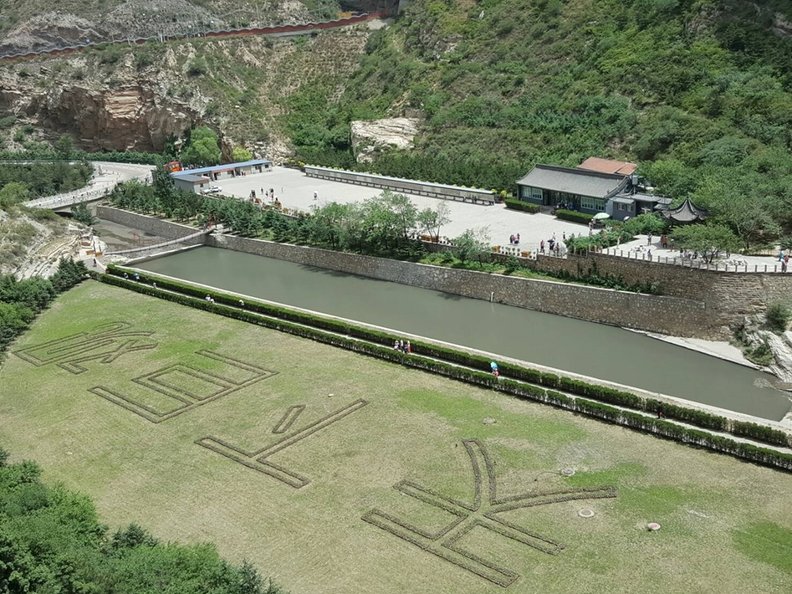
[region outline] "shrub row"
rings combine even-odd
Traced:
[[[360,339],[351,332],[349,336],[303,324],[312,321],[334,322],[298,312],[290,312],[303,317],[303,323],[275,317],[272,312],[286,309],[257,302],[245,302],[245,310],[238,307],[239,297],[213,290],[207,291],[191,286],[201,296],[177,291],[176,287],[183,284],[158,277],[153,279],[141,274],[141,281],[157,283],[157,287],[118,277],[124,270],[113,266],[111,273],[100,277],[103,282],[242,321],[255,324],[399,364],[431,372],[471,384],[595,417],[613,423],[681,442],[711,449],[765,465],[792,471],[792,455],[745,443],[647,416],[638,412],[624,410],[601,402],[595,402],[508,377],[495,378],[492,373],[434,358],[421,342],[416,344],[420,350],[407,354],[389,347],[392,336],[363,328],[357,330],[387,338],[384,344]],[[539,373],[549,379],[557,376],[527,369],[527,376],[537,377]],[[517,366],[505,365],[500,368],[506,373]],[[205,301],[206,294],[211,295],[215,302]],[[489,365],[485,358],[472,356],[479,362],[484,361]],[[350,325],[338,322],[339,326],[354,328]]]
[[[792,445],[786,432],[755,423],[736,421],[723,416],[638,395],[634,393],[512,363],[506,362],[499,366],[502,374],[520,381],[560,390],[594,400],[621,407],[655,414],[706,429],[729,433],[767,443],[787,447]],[[253,312],[337,333],[389,347],[393,344],[394,335],[341,320],[329,318],[257,301],[250,301],[245,304],[246,309]],[[418,341],[412,343],[413,352],[454,364],[481,370],[490,370],[490,359],[484,356],[435,344]],[[239,300],[238,295],[157,276],[138,273],[144,282],[157,282],[159,287],[193,297],[204,299],[208,293],[218,303],[237,307]],[[108,269],[108,273],[113,275],[136,274],[131,270],[112,265]]]
[[[578,223],[587,224],[593,219],[593,215],[575,211],[560,209],[555,212],[555,216],[560,219],[566,220]]]
[[[74,150],[65,155],[53,149],[43,149],[32,151],[0,151],[0,161],[22,161],[39,160],[44,161],[77,160],[91,160],[111,162],[158,165],[165,160],[162,155],[155,153],[128,151],[88,152]]]
[[[507,208],[521,211],[531,213],[538,213],[540,210],[540,206],[535,204],[520,200],[506,198],[504,202]]]

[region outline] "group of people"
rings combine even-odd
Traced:
[[[547,240],[540,240],[539,253],[544,254],[546,253],[550,255],[560,256],[562,249],[562,241],[557,241],[555,233],[553,233],[552,237]],[[566,240],[566,233],[563,234],[563,242],[567,241]]]
[[[250,199],[252,202],[261,204],[265,201],[270,201],[268,202],[277,209],[281,208],[281,203],[276,197],[274,188],[270,188],[269,190],[265,190],[262,186],[260,189],[260,194],[262,198],[259,200],[256,193],[255,189],[251,190]]]
[[[397,350],[402,352],[408,354],[412,352],[412,348],[411,344],[409,340],[405,341],[400,339],[394,341],[394,347],[393,345],[394,350]]]
[[[509,242],[512,245],[519,245],[520,241],[520,234],[518,233],[510,235]]]

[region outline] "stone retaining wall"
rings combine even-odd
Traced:
[[[664,295],[687,298],[693,297],[707,304],[711,317],[722,325],[730,325],[740,321],[744,316],[763,313],[769,305],[775,302],[785,302],[792,305],[792,274],[753,272],[728,272],[693,269],[682,266],[636,260],[603,254],[591,254],[571,255],[564,261],[555,258],[539,257],[536,265],[539,270],[562,269],[572,274],[583,275],[595,272],[619,277],[627,284],[652,283],[657,287],[658,292]]]
[[[168,239],[175,239],[196,233],[196,228],[124,210],[105,206],[98,206],[96,210],[96,216],[101,219],[117,223],[131,228],[138,229],[154,235]]]
[[[569,254],[563,258],[539,254],[535,259],[520,259],[520,263],[529,269],[554,275],[564,274],[578,278],[593,275],[613,277],[628,285],[654,285],[656,293],[671,297],[693,298],[706,304],[708,318],[698,336],[702,338],[725,339],[732,337],[728,327],[741,322],[745,316],[764,313],[769,305],[776,302],[783,302],[792,307],[792,273],[786,274],[770,272],[729,272],[685,267],[677,265],[626,258],[600,253],[585,253],[581,254]],[[437,244],[426,244],[430,251],[449,251],[452,246]],[[492,260],[505,261],[511,257],[500,254],[490,254]]]
[[[209,236],[207,245],[235,250],[302,264],[484,300],[492,299],[496,302],[589,321],[681,336],[699,336],[704,332],[712,333],[708,327],[706,309],[702,302],[690,299],[638,294],[557,282],[528,279],[432,266],[286,244],[228,236]]]
[[[728,338],[730,334],[727,326],[741,316],[761,309],[768,301],[786,299],[792,276],[709,272],[661,264],[635,261],[599,254],[576,255],[566,259],[543,256],[527,263],[538,270],[576,274],[587,274],[595,271],[620,277],[627,283],[656,282],[662,290],[672,293],[663,296],[639,294],[558,282],[520,278],[437,267],[313,248],[228,236],[208,236],[206,244],[348,273],[426,288],[488,301],[491,295],[496,302],[590,321],[679,336],[718,339]],[[99,217],[167,238],[183,237],[195,232],[194,228],[109,207],[98,207]]]

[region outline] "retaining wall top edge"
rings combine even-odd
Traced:
[[[642,266],[667,267],[665,266],[673,267],[675,272],[679,270],[689,271],[698,274],[705,273],[717,275],[724,278],[763,276],[775,278],[783,275],[778,271],[774,272],[769,270],[766,272],[761,270],[755,271],[748,270],[736,271],[728,271],[721,269],[692,267],[679,264],[672,264],[663,262],[643,260],[639,258],[631,258],[614,254],[592,252],[587,254],[569,253],[568,258],[573,260],[602,259],[613,260],[621,262],[640,262]]]

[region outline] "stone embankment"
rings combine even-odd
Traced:
[[[758,272],[729,272],[693,269],[656,262],[629,259],[598,253],[575,254],[571,254],[565,259],[541,256],[528,265],[534,269],[553,273],[564,272],[572,276],[584,276],[592,274],[605,275],[620,279],[627,284],[650,284],[655,286],[658,293],[667,296],[696,300],[704,305],[703,317],[694,332],[679,335],[727,341],[732,335],[731,327],[740,324],[744,317],[763,313],[769,305],[778,302],[790,303],[792,296],[792,274],[788,275]]]
[[[700,327],[706,309],[704,304],[693,299],[640,294],[567,283],[529,279],[432,266],[321,249],[225,235],[213,235],[206,238],[206,245],[230,249],[327,269],[410,285],[478,299],[486,300],[589,321],[673,335],[695,336]],[[194,229],[152,217],[100,206],[99,217],[171,239],[195,233]]]
[[[770,302],[788,300],[792,290],[792,276],[692,270],[677,266],[635,261],[599,254],[570,255],[567,259],[541,256],[525,263],[540,271],[565,272],[572,276],[584,276],[594,273],[620,278],[626,283],[655,283],[664,295],[652,295],[606,289],[578,284],[515,277],[440,267],[226,235],[215,235],[207,238],[205,244],[333,270],[435,290],[595,322],[655,333],[724,341],[731,337],[730,325],[740,322],[745,316],[764,310]],[[103,217],[165,237],[172,238],[185,235],[184,226],[154,218],[114,209],[102,209]]]

